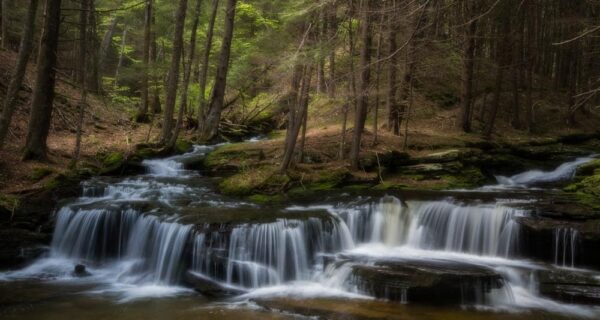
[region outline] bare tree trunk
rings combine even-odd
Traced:
[[[46,7],[46,11],[39,55],[38,54],[36,83],[33,92],[31,107],[31,114],[28,127],[28,131],[22,159],[27,160],[34,159],[43,160],[47,159],[47,140],[52,116],[56,70],[57,51],[59,35],[61,4],[61,0],[47,0]]]
[[[152,74],[152,88],[153,94],[151,107],[151,112],[154,114],[158,114],[161,112],[160,91],[160,77],[158,74],[157,70],[159,58],[160,55],[157,49],[156,34],[155,27],[155,15],[152,15],[151,26],[151,36],[150,59],[152,62],[152,70],[150,71]]]
[[[336,3],[334,2],[331,6],[331,12],[328,13],[328,24],[329,22],[328,30],[330,35],[329,40],[334,42],[334,44],[330,50],[329,57],[329,69],[328,92],[330,98],[334,98],[336,93],[336,78],[335,74],[336,60],[336,43],[335,39],[338,27],[336,13]]]
[[[211,95],[211,99],[205,120],[199,126],[199,137],[200,141],[209,141],[213,139],[217,136],[224,100],[225,91],[230,58],[231,44],[233,37],[236,4],[237,0],[228,0],[227,4],[225,22],[225,31],[221,49],[220,57],[216,75],[215,82]]]
[[[394,0],[391,12],[388,16],[388,43],[390,59],[389,60],[388,85],[387,99],[386,100],[388,115],[388,130],[395,135],[400,135],[400,128],[402,115],[400,106],[397,99],[397,91],[398,81],[397,76],[398,60],[398,56],[397,52],[398,48],[396,38],[396,26],[394,22],[396,18],[394,14],[396,9]]]
[[[11,0],[0,0],[2,1],[1,6],[2,11],[1,13],[2,17],[1,22],[1,41],[0,45],[2,49],[7,49],[8,47],[8,29],[9,1]]]
[[[114,89],[117,90],[118,88],[118,81],[119,73],[121,66],[122,66],[125,53],[126,40],[127,34],[127,27],[126,24],[123,28],[122,37],[121,48],[119,57],[118,62],[115,73],[114,85]]]
[[[363,4],[361,8],[362,21],[361,26],[361,38],[363,42],[361,49],[360,60],[361,69],[360,88],[358,94],[358,103],[355,118],[352,143],[350,154],[351,165],[355,169],[359,169],[359,159],[362,135],[364,128],[368,106],[368,90],[370,79],[370,64],[371,30],[370,12],[371,8],[371,0],[363,0]]]
[[[76,139],[72,162],[71,165],[75,167],[80,157],[81,144],[84,118],[85,107],[87,103],[87,90],[86,86],[87,70],[87,29],[90,10],[90,3],[95,0],[81,0],[81,6],[79,22],[79,47],[80,49],[78,62],[80,70],[79,79],[81,79],[80,86],[80,91],[81,97],[78,108],[78,117]]]
[[[472,112],[471,110],[473,102],[473,82],[474,68],[475,46],[475,39],[477,31],[477,20],[473,19],[470,14],[466,14],[465,18],[470,20],[465,29],[465,34],[463,56],[463,65],[462,94],[462,106],[460,122],[459,122],[461,129],[465,132],[471,132],[472,127],[471,122],[471,116]],[[467,13],[472,13],[472,10],[466,9]],[[463,5],[469,6],[468,1]]]
[[[211,51],[213,39],[214,31],[214,27],[218,9],[219,0],[212,0],[212,7],[209,21],[207,34],[203,57],[202,58],[202,65],[200,73],[199,84],[199,91],[198,114],[198,123],[199,125],[204,122],[206,114],[206,87],[208,72],[209,62]]]
[[[111,45],[118,21],[118,16],[113,17],[109,26],[104,36],[100,46],[98,57],[98,66],[101,71],[104,66],[105,61],[108,54],[108,51]]]
[[[9,85],[0,117],[0,150],[4,146],[4,142],[9,129],[12,118],[15,108],[19,90],[20,90],[32,50],[33,44],[33,37],[35,30],[35,19],[39,0],[30,0],[21,40],[20,48],[16,66]]]
[[[375,101],[373,119],[373,140],[372,144],[375,145],[378,143],[378,123],[380,100],[380,82],[381,64],[380,59],[381,61],[382,39],[382,34],[380,29],[377,39],[376,68],[375,91],[376,95],[375,96]],[[380,24],[383,25],[383,18]]]
[[[502,19],[499,34],[501,45],[496,49],[497,62],[496,79],[494,89],[494,97],[484,131],[484,136],[490,138],[493,132],[496,118],[501,101],[501,97],[503,88],[502,87],[504,79],[504,73],[505,69],[508,64],[507,60],[511,59],[508,55],[510,54],[509,46],[510,20],[508,16],[509,10],[506,8]]]
[[[187,0],[180,0],[175,18],[175,32],[173,42],[173,49],[170,68],[168,75],[165,106],[161,139],[161,144],[167,144],[171,138],[173,126],[173,117],[176,100],[179,75],[179,70],[183,47],[183,34],[184,30],[187,6]]]
[[[100,93],[101,81],[99,73],[98,62],[98,55],[99,47],[98,43],[97,24],[97,15],[94,1],[91,1],[90,6],[89,27],[88,36],[91,48],[88,50],[89,54],[88,61],[89,68],[90,73],[87,77],[88,87],[88,91],[96,93]]]
[[[146,0],[144,19],[144,31],[143,54],[142,62],[143,64],[142,70],[141,91],[141,102],[136,119],[139,122],[146,122],[148,117],[147,117],[149,102],[149,71],[150,53],[151,37],[152,35],[151,30],[153,9],[152,8],[152,0]]]
[[[175,145],[180,131],[182,126],[184,112],[187,107],[188,94],[189,86],[191,75],[191,69],[195,56],[196,45],[197,29],[199,22],[200,13],[201,7],[201,0],[196,0],[196,4],[194,12],[190,40],[190,46],[188,60],[184,70],[184,78],[182,90],[180,106],[176,125],[174,131],[175,131],[168,144],[168,148],[173,148]]]
[[[312,65],[310,65],[305,67],[302,77],[302,84],[297,97],[293,106],[290,110],[288,125],[289,129],[286,138],[286,144],[281,166],[281,172],[284,173],[287,171],[291,164],[295,150],[298,135],[303,123],[303,121],[307,114],[309,99],[309,93],[312,75]]]

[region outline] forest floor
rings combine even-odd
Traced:
[[[21,194],[41,188],[47,179],[69,170],[75,142],[76,114],[80,95],[77,87],[71,84],[67,76],[58,74],[53,120],[48,141],[50,162],[20,162],[21,148],[24,144],[29,116],[29,101],[34,79],[33,65],[30,64],[20,96],[18,107],[4,150],[0,151],[0,194]],[[379,126],[377,143],[373,143],[374,139],[372,123],[367,123],[361,153],[370,167],[384,166],[378,157],[395,153],[417,158],[441,152],[447,152],[488,141],[477,134],[465,134],[456,128],[458,108],[441,109],[422,97],[417,96],[409,124],[408,139],[403,135],[395,136],[384,130],[385,125]],[[136,144],[147,142],[149,136],[152,142],[159,130],[155,126],[149,135],[149,124],[136,124],[131,120],[135,106],[120,106],[95,95],[90,95],[85,115],[81,162],[100,163],[107,154],[118,152],[126,155],[134,152]],[[291,180],[301,180],[315,172],[349,172],[347,162],[338,159],[342,129],[339,123],[341,109],[335,103],[327,102],[320,96],[316,96],[315,105],[311,110],[305,148],[305,164],[299,164],[289,175],[300,174]],[[597,132],[598,115],[578,116],[580,122],[576,129],[565,126],[561,110],[550,101],[536,113],[539,133],[531,134],[510,128],[507,114],[500,113],[493,142],[515,144],[549,140],[560,136]],[[255,169],[258,174],[262,170],[275,171],[283,153],[283,131],[274,131],[269,140],[251,144],[231,145],[230,150],[238,148],[261,154],[259,158],[245,157],[242,162],[239,157],[226,158],[228,166],[243,163],[244,173],[249,176],[248,169]],[[16,57],[12,52],[0,51],[0,58],[4,63],[0,64],[0,103],[5,93]],[[380,170],[365,169],[351,172],[351,182],[383,180]],[[393,185],[417,184],[424,188],[430,186],[431,181],[424,179],[412,179],[408,181],[404,175],[387,175],[385,183]],[[350,146],[352,130],[346,133],[346,149]],[[379,124],[386,122],[380,111]],[[405,174],[414,178],[419,175]]]
[[[8,135],[5,147],[0,153],[0,194],[9,194],[22,193],[40,188],[49,177],[69,170],[75,144],[77,111],[80,95],[78,88],[72,85],[66,76],[59,74],[57,80],[53,116],[48,142],[49,152],[49,162],[21,161],[21,149],[26,139],[30,100],[35,78],[34,65],[30,63],[19,97],[17,109]],[[136,143],[145,141],[148,131],[148,125],[138,125],[130,120],[130,111],[122,106],[115,106],[95,95],[88,95],[88,105],[86,109],[82,141],[81,161],[93,163],[100,162],[103,155],[116,151],[126,153],[130,152]],[[0,84],[0,102],[3,102],[13,69],[16,57],[12,52],[0,51]]]

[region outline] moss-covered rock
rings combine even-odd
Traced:
[[[176,141],[175,148],[175,152],[179,154],[181,154],[189,152],[193,149],[193,144],[189,141],[184,139],[180,139]]]
[[[289,181],[289,177],[285,175],[280,174],[277,168],[273,166],[263,166],[242,171],[224,179],[219,185],[219,190],[223,193],[228,195],[243,196],[259,193],[276,193],[277,190],[282,191],[285,186]]]
[[[105,155],[102,159],[102,166],[99,174],[109,174],[114,173],[121,169],[125,165],[126,158],[124,154],[120,152],[112,152]]]
[[[36,167],[38,168],[34,168],[29,176],[29,180],[36,182],[41,180],[52,174],[54,172],[51,168],[45,167]]]

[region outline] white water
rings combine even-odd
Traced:
[[[355,266],[372,266],[381,261],[408,261],[426,266],[431,263],[448,263],[483,268],[501,275],[504,286],[497,289],[484,288],[482,297],[476,300],[488,307],[512,310],[542,309],[554,312],[586,316],[598,315],[588,307],[563,304],[541,297],[537,289],[536,272],[552,267],[545,264],[521,258],[519,254],[520,229],[516,219],[529,213],[512,207],[510,202],[463,204],[452,200],[430,201],[405,201],[389,196],[365,204],[300,206],[286,208],[290,214],[300,211],[326,211],[328,214],[305,218],[287,218],[283,215],[270,222],[214,225],[192,225],[180,223],[180,212],[187,208],[246,206],[238,201],[231,201],[211,192],[200,176],[185,169],[182,163],[188,158],[205,154],[210,148],[198,147],[190,154],[145,162],[149,174],[110,183],[91,181],[85,184],[82,198],[58,210],[56,227],[49,256],[20,271],[4,274],[3,279],[39,278],[98,283],[98,288],[88,293],[117,296],[120,303],[143,298],[189,294],[190,290],[184,288],[183,274],[188,271],[231,287],[249,290],[240,299],[263,297],[293,297],[297,298],[336,297],[351,299],[372,299],[370,293],[360,289],[353,274]],[[577,232],[569,229],[557,229],[555,234],[554,263],[561,266],[576,267]],[[72,275],[73,265],[83,262],[92,275],[88,278],[77,278]],[[552,176],[558,177],[574,170],[575,162],[560,167]],[[528,178],[511,178],[513,182],[525,184],[540,180],[527,173]],[[412,298],[409,290],[402,289],[400,303],[410,303]]]
[[[532,170],[517,174],[510,177],[500,176],[496,176],[499,186],[511,187],[520,186],[524,187],[551,183],[568,181],[573,178],[578,167],[595,159],[592,155],[589,157],[585,157],[577,158],[576,160],[564,163],[555,169],[551,171]]]

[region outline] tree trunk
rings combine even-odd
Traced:
[[[361,49],[360,58],[361,71],[360,84],[358,95],[358,103],[355,118],[351,149],[350,154],[351,165],[355,170],[359,169],[359,159],[362,135],[364,128],[368,106],[368,90],[370,79],[370,64],[371,30],[370,12],[371,6],[371,0],[363,0],[363,4],[361,7],[362,20],[361,27],[361,38],[363,42]]]
[[[90,12],[90,3],[95,0],[81,0],[80,6],[81,6],[79,22],[79,47],[80,49],[78,62],[80,74],[79,73],[80,85],[80,93],[81,97],[78,108],[78,117],[76,139],[72,162],[72,167],[76,166],[80,156],[81,145],[84,117],[87,95],[86,81],[87,75],[87,29]]]
[[[329,40],[334,42],[334,44],[330,50],[329,57],[329,70],[328,89],[329,97],[334,99],[336,92],[336,80],[335,76],[336,58],[336,42],[334,38],[336,37],[338,27],[336,13],[336,6],[335,1],[331,6],[331,12],[327,15],[329,16],[328,20],[329,26],[328,25],[329,36]]]
[[[196,4],[194,12],[190,40],[190,46],[188,60],[184,70],[184,78],[181,97],[180,105],[175,131],[168,144],[168,148],[173,148],[175,145],[180,131],[182,126],[184,112],[187,108],[188,92],[191,75],[191,69],[193,62],[195,58],[196,42],[197,28],[198,27],[201,7],[201,0],[196,0]]]
[[[183,34],[184,30],[187,6],[187,0],[180,0],[179,3],[175,18],[175,32],[173,42],[173,48],[170,68],[168,75],[166,97],[163,124],[161,138],[161,144],[167,144],[171,138],[173,126],[173,117],[177,94],[177,90],[179,77],[179,70],[183,47]]]
[[[380,59],[381,61],[382,39],[382,34],[380,29],[377,39],[376,68],[375,91],[376,95],[375,96],[375,101],[373,119],[373,140],[372,144],[375,145],[378,143],[378,119],[379,115],[380,95],[380,82],[381,64]],[[383,21],[381,21],[381,25],[383,25]]]
[[[43,160],[47,159],[47,139],[50,127],[53,105],[56,70],[57,52],[59,34],[61,6],[61,0],[47,0],[46,7],[46,11],[39,55],[38,55],[36,80],[31,105],[31,114],[28,127],[28,131],[22,159],[27,160],[34,159]]]
[[[155,15],[152,15],[151,24],[151,34],[150,59],[152,63],[152,71],[151,69],[152,77],[152,81],[153,95],[151,107],[152,114],[158,114],[161,112],[160,91],[160,77],[157,71],[159,56],[157,48],[155,25]]]
[[[473,82],[474,68],[475,46],[475,41],[477,29],[477,20],[474,19],[469,21],[468,25],[466,26],[464,43],[463,58],[462,98],[462,106],[460,124],[461,129],[465,132],[471,132],[472,127],[471,122],[471,116],[472,112],[471,110],[473,102]],[[471,15],[466,15],[466,19],[472,19]]]
[[[298,135],[307,114],[309,99],[309,93],[312,75],[312,66],[310,65],[304,68],[302,77],[301,86],[296,99],[294,99],[293,107],[289,110],[288,119],[289,117],[288,126],[289,129],[286,135],[286,144],[281,166],[281,172],[284,173],[287,171],[291,164],[295,150]]]
[[[112,18],[112,19],[108,29],[105,34],[101,43],[99,52],[98,57],[98,66],[100,70],[103,70],[105,61],[108,54],[108,51],[111,45],[118,21],[118,17],[116,16]]]
[[[395,2],[393,2],[391,14],[389,14],[388,27],[389,27],[388,32],[389,62],[388,83],[386,105],[387,103],[388,121],[388,130],[395,135],[400,135],[400,128],[402,115],[400,106],[397,97],[397,91],[398,81],[397,77],[398,57],[397,51],[398,49],[396,37],[396,25],[393,23],[396,17],[393,13],[395,12]]]
[[[89,28],[88,36],[91,47],[91,50],[88,50],[89,54],[88,63],[90,73],[87,78],[87,83],[88,91],[96,93],[100,93],[101,85],[101,81],[99,73],[98,62],[98,54],[99,48],[98,44],[97,23],[97,15],[94,1],[91,1],[90,5]]]
[[[220,57],[215,79],[215,83],[211,95],[211,99],[205,120],[199,126],[199,137],[200,141],[209,141],[215,138],[218,133],[218,127],[220,122],[224,99],[230,56],[231,44],[233,37],[234,24],[235,16],[236,0],[228,0],[227,4],[225,22],[225,31],[221,49]]]
[[[141,102],[136,119],[139,122],[146,122],[148,117],[147,117],[149,101],[149,73],[150,51],[151,40],[152,32],[151,34],[152,8],[152,0],[146,0],[144,19],[144,31],[143,54],[142,62],[143,64],[142,70],[141,91]]]
[[[9,85],[5,98],[4,103],[0,117],[0,150],[3,147],[6,136],[8,132],[16,104],[17,97],[23,81],[29,59],[32,51],[33,43],[33,38],[35,30],[35,20],[39,0],[30,0],[21,40],[20,48],[16,66]]]
[[[121,66],[122,66],[125,53],[126,40],[127,34],[127,28],[126,24],[123,28],[122,37],[121,48],[120,52],[117,66],[115,72],[114,86],[114,90],[118,90],[118,81],[119,73]]]
[[[484,131],[484,136],[490,138],[493,132],[496,118],[501,101],[503,86],[505,68],[509,64],[511,57],[510,43],[511,21],[511,11],[512,5],[509,3],[502,8],[501,16],[498,22],[499,26],[498,25],[497,37],[500,43],[496,48],[496,58],[497,66],[493,100]]]
[[[9,1],[11,0],[0,0],[2,1],[1,6],[2,11],[1,14],[2,16],[0,30],[1,28],[1,40],[0,45],[2,49],[7,49],[8,47],[8,29]]]
[[[209,22],[203,57],[202,58],[202,65],[200,73],[199,84],[199,91],[198,114],[198,122],[199,126],[204,121],[206,114],[206,85],[208,73],[209,62],[211,51],[213,39],[214,31],[214,27],[218,9],[219,0],[213,0],[211,12]]]

